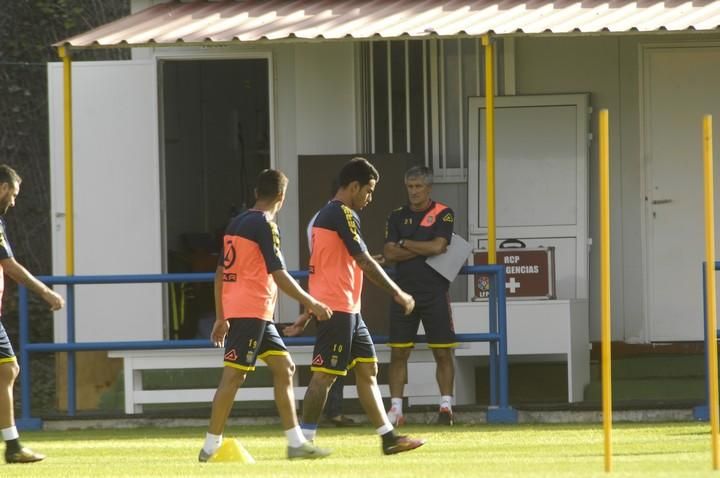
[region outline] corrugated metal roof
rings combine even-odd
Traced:
[[[173,2],[160,4],[55,44],[75,47],[130,46],[153,44],[248,42],[263,40],[311,39],[353,39],[468,35],[475,36],[491,32],[498,35],[509,34],[625,32],[633,31],[646,32],[658,31],[715,30],[720,26],[720,1],[664,1],[586,0],[582,1],[500,0],[417,0],[392,1],[384,0],[226,0],[218,1]]]

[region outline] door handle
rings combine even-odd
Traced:
[[[657,200],[653,200],[652,203],[653,205],[666,204],[671,203],[672,201],[672,199],[661,199]]]

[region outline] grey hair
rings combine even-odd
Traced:
[[[414,166],[407,170],[404,176],[405,182],[413,178],[422,178],[426,184],[431,185],[433,184],[433,173],[431,169],[425,166],[417,165],[419,166]]]

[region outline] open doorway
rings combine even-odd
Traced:
[[[261,170],[271,167],[271,125],[269,71],[269,59],[257,58],[225,60],[167,60],[160,63],[162,110],[162,141],[164,157],[165,231],[166,271],[171,272],[211,272],[215,270],[225,228],[231,218],[252,205],[254,179]],[[212,283],[172,284],[168,287],[169,309],[168,335],[172,338],[208,337],[214,318]]]

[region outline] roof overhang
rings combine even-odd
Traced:
[[[347,39],[378,39],[477,36],[484,35],[589,34],[655,32],[716,31],[720,25],[720,1],[697,0],[687,1],[669,1],[585,0],[581,1],[505,0],[419,0],[392,1],[382,0],[222,0],[212,1],[171,2],[156,5],[126,17],[56,43],[55,47],[68,47],[73,49],[204,45],[272,41],[321,41]]]

